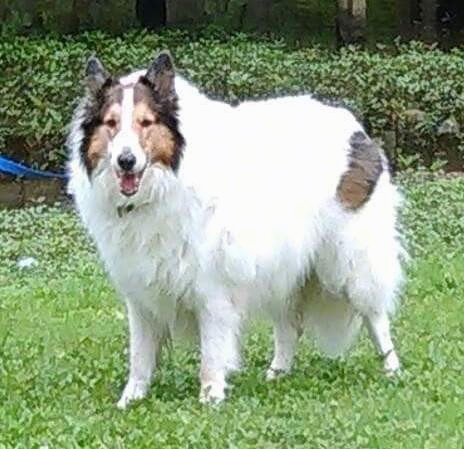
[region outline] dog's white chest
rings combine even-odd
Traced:
[[[96,240],[98,246],[106,267],[119,290],[127,297],[140,301],[154,308],[158,297],[171,297],[178,298],[184,295],[191,285],[195,274],[196,268],[192,258],[190,242],[180,226],[176,226],[171,223],[169,227],[158,220],[148,211],[138,211],[134,210],[115,221],[101,228]]]

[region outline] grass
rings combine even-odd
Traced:
[[[401,182],[408,202],[403,214],[403,224],[412,257],[408,270],[408,282],[401,309],[394,322],[394,333],[404,367],[402,377],[392,381],[382,377],[381,364],[365,334],[348,359],[334,361],[323,358],[308,342],[300,346],[293,376],[271,384],[265,383],[263,373],[272,353],[270,333],[267,325],[257,324],[248,335],[245,347],[245,369],[233,379],[233,390],[229,401],[215,410],[198,404],[198,356],[196,347],[179,345],[165,358],[149,396],[123,413],[114,408],[127,373],[126,324],[123,310],[73,212],[62,208],[36,208],[0,213],[0,448],[344,448],[462,448],[464,439],[464,241],[464,177],[439,177],[418,173],[402,177]],[[17,260],[24,256],[36,257],[38,265],[29,269],[18,269]]]

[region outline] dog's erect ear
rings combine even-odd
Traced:
[[[86,80],[86,84],[92,93],[98,92],[103,86],[109,77],[108,73],[105,69],[103,65],[97,57],[91,56],[88,60],[86,64],[85,72]]]
[[[149,68],[145,76],[145,77],[152,85],[154,89],[161,98],[167,100],[174,100],[176,96],[174,83],[175,73],[174,65],[170,54],[167,50],[160,53]]]

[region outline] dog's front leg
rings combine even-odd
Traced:
[[[275,319],[274,326],[274,356],[271,364],[266,374],[266,380],[273,380],[290,372],[295,353],[298,340],[301,334],[300,323],[299,325],[298,319],[292,311],[283,311],[282,316]]]
[[[132,401],[145,397],[148,391],[151,381],[156,359],[160,344],[159,332],[156,331],[152,314],[140,305],[127,300],[127,310],[129,323],[130,337],[130,361],[129,378],[121,397],[117,404],[118,408],[123,409]]]
[[[199,320],[201,343],[201,362],[200,379],[201,383],[200,400],[203,403],[215,404],[221,402],[225,397],[227,385],[227,373],[238,369],[240,361],[239,346],[240,315],[233,305],[231,300],[222,296],[213,298],[207,300],[199,314]]]

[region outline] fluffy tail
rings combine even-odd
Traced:
[[[362,320],[360,316],[348,302],[340,299],[326,298],[318,297],[320,298],[312,298],[305,306],[304,320],[305,330],[314,337],[317,345],[324,353],[330,357],[337,357],[341,355],[350,348],[361,328]]]

